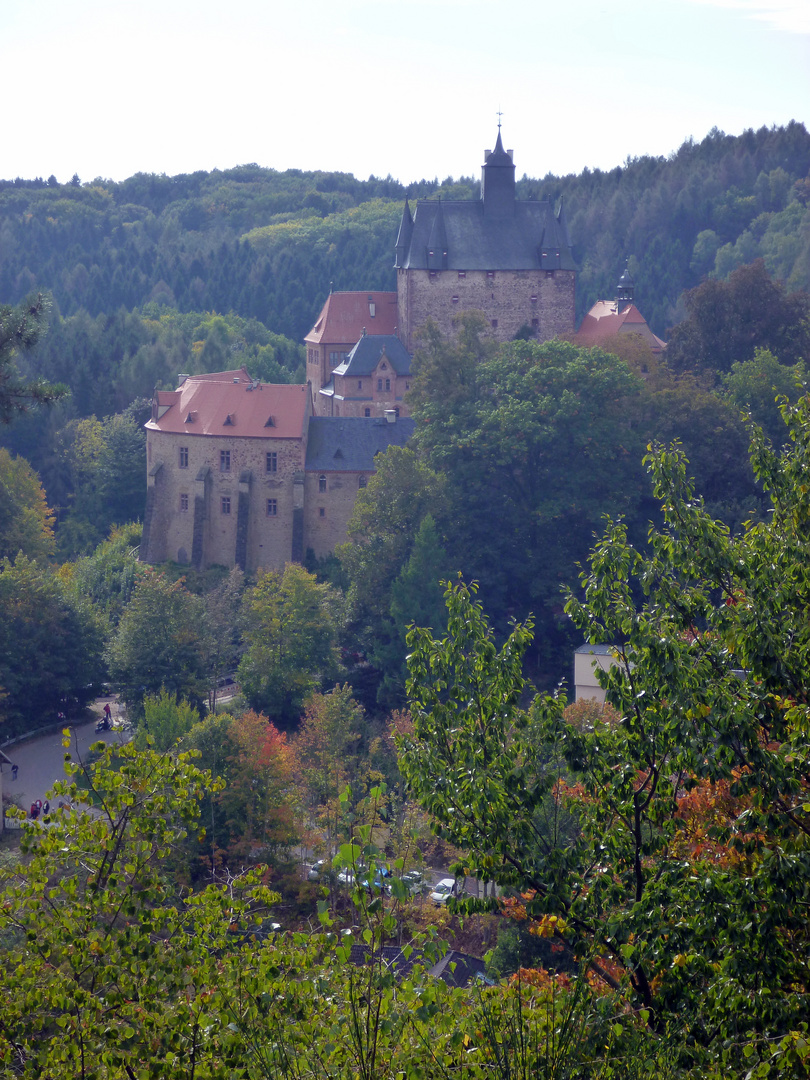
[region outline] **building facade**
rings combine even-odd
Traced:
[[[575,301],[575,268],[562,204],[556,212],[548,201],[516,199],[514,152],[504,150],[499,131],[495,150],[485,152],[480,200],[454,201],[425,200],[417,202],[413,216],[406,200],[395,248],[399,326],[399,335],[409,352],[414,350],[418,328],[431,317],[446,336],[453,332],[453,318],[461,311],[482,310],[497,341],[506,341],[527,330],[539,342],[574,331]]]
[[[140,557],[143,562],[157,563],[169,560],[201,570],[213,565],[238,566],[250,574],[262,568],[280,569],[289,561],[302,561],[309,549],[320,558],[346,539],[346,528],[357,495],[375,471],[375,456],[392,444],[405,445],[413,433],[413,421],[398,417],[393,409],[383,416],[350,418],[312,417],[310,387],[260,383],[244,369],[197,376],[182,376],[177,390],[155,392],[147,433],[147,500]]]
[[[616,335],[637,334],[655,356],[660,355],[666,347],[666,342],[656,336],[649,327],[645,319],[634,302],[635,286],[629,271],[626,267],[617,285],[615,298],[611,301],[602,300],[595,303],[586,315],[573,340],[577,345],[585,347],[602,346]]]

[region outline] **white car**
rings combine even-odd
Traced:
[[[452,878],[440,879],[430,894],[430,898],[436,905],[445,905],[449,899],[458,895],[458,888],[456,880]]]

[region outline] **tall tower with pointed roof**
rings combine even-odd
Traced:
[[[407,349],[413,352],[419,327],[432,317],[447,336],[453,333],[453,317],[466,310],[483,311],[497,340],[505,341],[528,331],[540,342],[574,330],[575,292],[575,270],[562,202],[556,210],[549,201],[517,200],[513,151],[504,149],[499,128],[494,150],[485,152],[479,201],[418,200],[414,213],[406,200],[395,247],[399,326],[399,333]]]

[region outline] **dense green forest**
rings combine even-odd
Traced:
[[[394,288],[393,249],[403,198],[476,198],[479,184],[471,178],[421,181],[406,185],[387,179],[358,180],[349,174],[273,170],[247,165],[227,170],[171,177],[139,174],[119,183],[98,179],[61,185],[54,180],[0,180],[0,302],[16,303],[33,290],[51,291],[62,316],[112,317],[118,310],[141,311],[150,301],[186,312],[213,311],[261,321],[272,332],[299,342],[310,327],[332,283],[335,289]],[[724,279],[732,269],[762,256],[770,273],[795,289],[810,285],[810,245],[807,210],[810,137],[801,123],[786,126],[729,136],[715,130],[700,143],[688,142],[668,158],[641,157],[610,171],[586,170],[579,176],[523,178],[518,182],[518,197],[564,199],[578,269],[578,319],[596,299],[611,295],[628,256],[643,311],[660,337],[679,319],[679,296],[711,272]]]
[[[104,679],[113,683],[135,732],[129,747],[95,751],[56,793],[47,827],[29,823],[19,850],[0,849],[1,1067],[4,1076],[317,1077],[722,1077],[807,1075],[808,825],[808,514],[810,307],[810,139],[801,125],[687,144],[670,158],[632,161],[612,172],[520,182],[521,194],[564,198],[579,268],[579,312],[612,289],[628,255],[642,310],[670,345],[658,359],[632,335],[589,350],[564,341],[494,343],[476,313],[465,314],[452,341],[429,326],[413,364],[414,441],[381,455],[335,556],[246,578],[237,568],[144,567],[137,559],[144,491],[144,420],[153,386],[240,363],[265,380],[301,379],[301,339],[329,288],[392,286],[391,247],[405,189],[393,181],[246,168],[189,177],[134,177],[121,184],[15,180],[0,185],[0,712],[3,737],[27,733],[63,712],[76,721]],[[554,692],[582,638],[617,647],[605,709]],[[455,990],[425,973],[450,944],[488,957],[490,984]],[[445,908],[414,897],[424,863],[491,888]],[[409,196],[475,197],[473,180],[414,184]],[[314,880],[303,880],[302,851],[325,858]],[[403,946],[408,972],[388,967],[385,948]],[[223,708],[219,689],[236,681],[238,694]]]

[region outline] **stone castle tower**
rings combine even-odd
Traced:
[[[416,330],[429,318],[435,319],[444,334],[452,333],[452,318],[463,310],[483,310],[497,339],[506,342],[525,329],[541,342],[574,331],[575,303],[575,270],[562,203],[557,213],[549,201],[517,200],[512,150],[504,150],[499,129],[495,150],[485,152],[479,201],[418,200],[413,215],[406,199],[396,244],[398,334],[409,352],[414,351]]]

